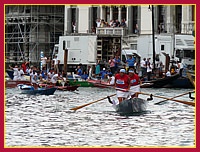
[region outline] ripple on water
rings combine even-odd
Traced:
[[[153,104],[162,100],[154,98],[153,101],[148,101],[147,112],[141,115],[133,116],[121,116],[116,113],[107,100],[103,100],[80,109],[76,111],[71,111],[70,108],[78,106],[97,100],[114,93],[114,90],[109,89],[87,88],[80,88],[78,93],[56,91],[54,95],[48,96],[31,96],[19,94],[18,89],[6,89],[6,99],[5,103],[6,109],[6,145],[9,146],[86,146],[121,146],[125,147],[136,146],[194,146],[195,131],[194,120],[195,113],[193,107],[171,101],[167,101],[160,105],[155,105]],[[172,97],[174,96],[188,91],[188,89],[183,90],[169,89],[156,89],[142,88],[142,92],[146,92],[162,96]],[[189,101],[188,96],[184,96],[178,99]],[[141,98],[145,99],[148,97],[141,94]],[[115,99],[117,97],[111,97]]]

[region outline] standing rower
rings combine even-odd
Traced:
[[[130,94],[129,95],[133,98],[134,97],[138,97],[138,93],[136,92],[140,92],[140,84],[141,82],[138,75],[133,71],[135,70],[131,68],[130,70],[129,68],[129,72],[130,84],[130,92],[129,90]]]
[[[120,69],[120,71],[117,75],[116,73],[115,79],[115,83],[116,91],[119,102],[121,102],[128,97],[129,93],[128,91],[130,88],[130,80],[129,76],[124,72],[126,72],[125,69]]]

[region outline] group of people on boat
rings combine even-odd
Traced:
[[[49,69],[48,73],[45,67],[44,67],[40,70],[35,66],[33,66],[27,67],[25,72],[23,71],[22,66],[18,67],[16,64],[14,67],[10,66],[8,67],[14,71],[13,74],[14,78],[12,79],[16,81],[19,80],[27,80],[28,76],[31,83],[34,87],[34,88],[38,88],[38,84],[40,83],[44,83],[56,86],[58,82],[58,80],[61,80],[67,84],[69,82],[66,79],[66,75],[63,71],[62,73],[58,72],[57,73],[57,69]],[[24,77],[27,76],[27,78]]]

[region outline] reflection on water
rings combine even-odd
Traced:
[[[121,116],[115,112],[111,105],[107,100],[103,100],[80,109],[74,112],[69,109],[71,108],[85,104],[115,93],[115,91],[110,89],[86,88],[79,88],[78,93],[56,91],[54,95],[48,96],[33,96],[23,95],[16,89],[6,89],[6,96],[5,106],[6,110],[6,134],[5,132],[6,138],[6,146],[99,146],[166,146],[194,146],[195,144],[194,107],[172,101],[167,101],[160,105],[155,105],[153,104],[160,101],[163,99],[155,98],[151,101],[148,101],[147,112],[140,115],[125,117],[127,116]],[[191,90],[187,89],[158,89],[142,88],[142,92],[146,92],[161,96],[172,97]],[[176,99],[190,101],[189,96],[185,95]],[[141,95],[139,96],[145,99],[149,96]]]

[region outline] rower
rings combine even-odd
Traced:
[[[115,84],[117,95],[119,102],[121,102],[129,96],[129,92],[128,91],[130,88],[130,79],[128,75],[126,74],[126,70],[124,69],[120,69],[120,72],[119,73],[115,75]]]
[[[134,97],[138,97],[138,92],[140,92],[140,84],[141,82],[139,76],[135,73],[133,68],[130,68],[129,71],[130,85],[130,92],[129,90],[130,94],[129,95],[132,99]]]

